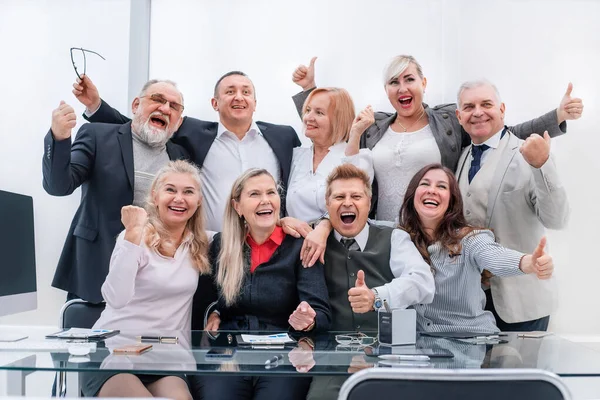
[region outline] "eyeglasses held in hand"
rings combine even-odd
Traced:
[[[362,333],[351,333],[347,334],[339,334],[335,336],[335,341],[341,345],[349,346],[347,345],[353,345],[366,346],[374,344],[376,341],[375,337],[368,336]]]
[[[175,102],[169,101],[163,96],[160,94],[153,94],[145,96],[140,96],[140,98],[149,98],[152,102],[163,105],[167,103],[169,103],[169,107],[174,111],[179,113],[183,112],[184,108],[184,106],[180,104]]]
[[[106,60],[103,56],[96,52],[91,50],[81,48],[71,47],[70,50],[71,60],[75,71],[79,79],[82,79],[81,75],[85,75],[86,73],[87,62],[86,61],[86,53],[90,53],[95,54],[104,60]],[[83,74],[80,75],[77,67],[73,51],[81,51],[83,56]]]

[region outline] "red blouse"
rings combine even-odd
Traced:
[[[251,272],[253,273],[259,265],[269,260],[276,250],[281,244],[286,235],[281,227],[276,226],[275,229],[268,239],[262,244],[257,244],[249,234],[246,240],[251,250]]]

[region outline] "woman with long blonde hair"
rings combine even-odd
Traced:
[[[210,274],[210,266],[207,255],[209,243],[204,227],[201,192],[201,178],[197,168],[185,161],[172,161],[160,170],[154,179],[145,209],[134,206],[123,206],[121,213],[125,230],[119,235],[111,258],[108,276],[101,289],[107,306],[93,328],[108,328],[141,332],[156,332],[174,330],[190,331],[191,327],[192,302],[200,274]],[[166,394],[177,400],[192,399],[183,375],[153,375],[114,373],[83,373],[82,390],[86,396],[115,397],[162,397]]]
[[[327,330],[330,324],[331,316],[323,267],[318,261],[313,268],[303,268],[300,259],[300,255],[303,239],[287,235],[277,224],[281,202],[274,178],[265,169],[249,169],[234,182],[225,213],[222,233],[215,235],[209,254],[214,266],[219,294],[217,309],[220,315],[213,313],[205,330],[297,331],[302,332]],[[226,377],[214,376],[202,381],[202,398],[281,398],[304,399],[311,378],[263,377]]]

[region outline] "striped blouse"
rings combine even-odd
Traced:
[[[462,247],[460,254],[451,256],[448,251],[438,242],[428,247],[434,273],[435,287],[435,295],[432,303],[415,305],[418,330],[425,332],[461,332],[494,333],[499,331],[492,313],[484,310],[486,301],[485,294],[481,287],[481,274],[484,269],[498,276],[510,276],[523,274],[519,267],[523,253],[507,249],[496,243],[494,234],[489,230],[476,230],[466,235],[461,241]]]

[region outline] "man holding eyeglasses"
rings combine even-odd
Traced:
[[[170,160],[189,158],[184,148],[171,142],[170,138],[182,121],[183,97],[172,81],[151,80],[145,84],[140,93],[132,102],[133,120],[122,125],[104,124],[84,124],[79,130],[75,139],[71,144],[71,132],[76,123],[76,117],[73,108],[62,101],[57,109],[53,111],[51,128],[44,140],[43,173],[43,186],[47,193],[56,196],[68,196],[81,185],[82,189],[81,203],[73,219],[57,268],[52,285],[68,292],[67,300],[78,297],[97,304],[103,301],[100,289],[108,273],[109,260],[112,253],[116,238],[123,229],[120,219],[122,206],[129,205],[144,206],[155,173]]]
[[[267,123],[253,120],[256,104],[255,87],[246,74],[240,71],[232,71],[223,75],[216,83],[211,104],[213,108],[219,115],[219,122],[209,122],[185,116],[173,138],[174,142],[183,145],[190,154],[190,158],[201,168],[203,183],[203,196],[206,202],[206,226],[208,230],[220,231],[227,197],[236,178],[248,168],[263,168],[270,172],[285,190],[290,172],[293,148],[302,145],[293,127]],[[87,109],[84,115],[90,122],[123,123],[130,120],[108,105],[100,96],[96,87],[87,76],[83,75],[75,84],[73,92],[77,98]]]

